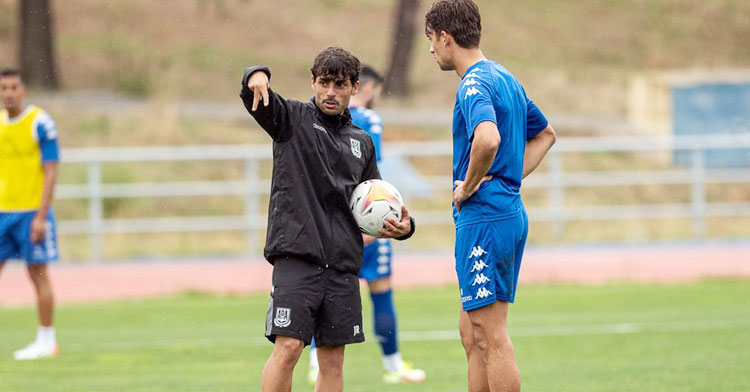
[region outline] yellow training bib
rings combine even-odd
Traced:
[[[36,210],[40,207],[44,183],[44,176],[41,152],[37,130],[39,117],[43,112],[40,108],[33,106],[28,106],[24,112],[14,119],[10,119],[6,109],[0,110],[0,212]]]

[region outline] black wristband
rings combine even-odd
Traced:
[[[410,217],[410,219],[411,227],[410,232],[405,235],[404,236],[395,238],[397,240],[402,241],[408,239],[414,234],[416,226],[415,223],[415,219],[412,217]]]

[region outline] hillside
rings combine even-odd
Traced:
[[[309,95],[309,66],[314,55],[325,46],[340,45],[351,49],[364,61],[383,69],[387,63],[394,0],[279,0],[271,2],[256,0],[193,0],[147,1],[52,0],[56,19],[58,55],[65,90],[109,90],[116,93],[172,98],[234,101],[242,68],[262,61],[274,71],[273,86],[287,96],[302,99]],[[547,110],[559,112],[613,114],[624,112],[624,89],[631,73],[653,69],[735,67],[750,67],[750,51],[746,43],[750,32],[750,2],[743,0],[598,0],[563,2],[552,0],[479,0],[484,23],[483,48],[486,55],[503,63],[525,82],[528,93]],[[429,54],[428,41],[420,36],[415,46],[413,75],[415,96],[406,102],[386,101],[386,105],[433,106],[449,107],[455,91],[456,75],[440,72]],[[0,67],[16,64],[17,0],[0,0]],[[432,2],[424,1],[423,9]]]

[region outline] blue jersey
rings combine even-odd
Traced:
[[[501,139],[497,154],[488,173],[493,179],[483,184],[477,192],[462,203],[460,215],[453,206],[453,216],[456,227],[474,223],[487,222],[512,216],[522,212],[520,193],[525,147],[527,141],[535,136],[547,127],[548,123],[545,117],[532,101],[527,97],[523,88],[516,78],[504,67],[495,62],[483,60],[470,67],[462,79],[457,92],[453,121],[453,180],[465,180],[468,169],[473,132],[481,122],[488,121],[496,123]]]
[[[381,138],[383,126],[381,118],[377,113],[370,109],[359,107],[349,107],[353,123],[368,133],[372,140],[375,148],[377,161],[380,162],[382,157],[381,154]]]

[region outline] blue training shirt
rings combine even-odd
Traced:
[[[368,133],[372,140],[375,148],[377,162],[380,162],[382,157],[381,152],[381,138],[383,126],[381,117],[373,110],[361,107],[350,107],[350,112],[353,123]]]
[[[474,223],[486,222],[510,217],[521,212],[522,206],[520,193],[525,147],[527,141],[535,136],[547,127],[548,121],[534,103],[527,97],[523,88],[516,78],[505,68],[496,62],[483,60],[470,67],[462,79],[457,92],[453,118],[453,180],[465,180],[468,169],[473,133],[479,123],[486,121],[490,121],[496,124],[501,137],[497,154],[488,173],[493,179],[483,184],[476,193],[462,203],[460,214],[453,205],[453,216],[456,227]]]

